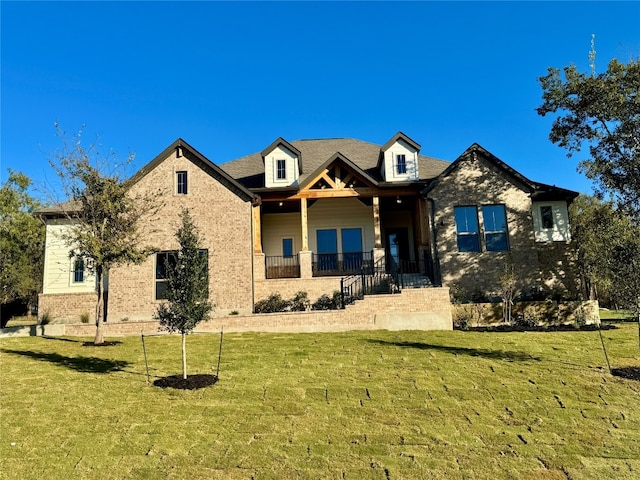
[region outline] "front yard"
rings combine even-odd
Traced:
[[[225,334],[219,383],[205,389],[186,392],[148,386],[140,337],[113,339],[122,343],[108,347],[83,346],[81,339],[35,337],[0,340],[1,402],[0,477],[8,479],[75,478],[105,479],[128,478],[268,478],[405,479],[409,478],[634,479],[640,477],[640,382],[611,376],[607,371],[597,331],[514,333],[368,331],[324,334]],[[636,324],[624,324],[603,332],[613,367],[640,366]],[[146,338],[152,379],[181,372],[179,336]],[[193,373],[215,373],[219,335],[194,335],[188,338],[189,370]]]

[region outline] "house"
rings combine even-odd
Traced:
[[[109,272],[108,319],[149,319],[162,299],[165,285],[164,265],[177,244],[174,236],[181,207],[189,208],[205,239],[210,275],[210,294],[216,305],[216,315],[251,314],[255,302],[277,292],[287,299],[304,289],[311,300],[338,290],[346,293],[344,279],[379,275],[396,289],[451,286],[470,297],[475,291],[488,295],[497,293],[505,267],[513,268],[523,289],[553,291],[569,296],[577,296],[567,206],[578,193],[531,181],[475,143],[452,163],[421,154],[421,145],[400,131],[382,146],[349,138],[289,141],[279,137],[262,151],[217,166],[180,138],[131,178],[131,191],[166,190],[161,214],[141,225],[146,239],[159,250],[141,265],[114,268]],[[83,259],[69,259],[67,246],[60,241],[59,233],[69,222],[56,206],[41,212],[48,222],[43,292],[39,299],[41,312],[73,316],[92,310],[94,280],[84,273]]]

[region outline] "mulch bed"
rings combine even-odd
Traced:
[[[613,375],[632,380],[640,381],[640,367],[621,367],[619,368],[614,368],[610,371]]]
[[[106,347],[119,345],[123,342],[119,341],[106,341],[101,344],[95,344],[94,342],[88,341],[90,342],[83,342],[82,346],[95,347]]]
[[[528,331],[533,332],[552,332],[575,331],[595,331],[599,329],[596,325],[586,325],[579,327],[579,328],[571,324],[549,325],[545,326],[527,327],[523,327],[506,324],[499,324],[497,325],[493,325],[475,326],[469,327],[468,331],[483,332],[524,332]],[[617,329],[615,325],[601,323],[600,329],[602,330]]]
[[[197,374],[193,375],[189,375],[186,380],[182,378],[182,375],[175,375],[164,377],[157,379],[153,382],[154,385],[161,388],[171,388],[185,390],[194,390],[204,388],[213,385],[218,381],[218,377],[216,375],[206,374]]]

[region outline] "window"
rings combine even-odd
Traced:
[[[177,251],[164,251],[156,253],[155,290],[155,296],[156,300],[163,300],[168,298],[167,292],[168,286],[168,274],[170,269],[175,267],[176,261]],[[208,250],[202,248],[199,252],[199,256],[205,258],[205,272],[208,276],[208,266],[207,262],[208,254]]]
[[[276,178],[279,180],[286,179],[286,160],[284,159],[278,159],[276,162]]]
[[[396,165],[397,173],[400,174],[406,174],[407,172],[406,162],[406,158],[404,154],[398,154],[396,157]]]
[[[541,224],[543,229],[554,229],[553,210],[551,206],[541,206],[540,209]]]
[[[508,238],[505,205],[487,205],[482,207],[482,213],[484,225],[485,247],[487,251],[508,251]]]
[[[291,238],[284,238],[282,241],[282,245],[283,257],[287,258],[291,258],[293,255],[293,239]]]
[[[176,173],[176,177],[177,193],[186,195],[188,191],[187,178],[187,172],[185,171],[179,171],[177,172]]]
[[[76,257],[73,262],[73,283],[80,283],[84,281],[84,277],[85,265],[84,259],[80,258],[81,257]]]
[[[156,300],[162,300],[167,298],[167,286],[168,268],[175,266],[176,256],[177,251],[166,251],[164,252],[160,252],[156,254],[155,291],[155,296]]]
[[[476,206],[462,206],[460,207],[455,207],[454,211],[456,226],[458,251],[463,252],[479,252],[480,250],[479,234],[477,210]]]

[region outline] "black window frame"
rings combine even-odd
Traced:
[[[510,251],[508,228],[506,205],[502,204],[486,204],[481,206],[483,225],[483,232],[485,249],[488,252]],[[501,206],[504,220],[504,230],[489,230],[487,227],[488,223],[486,214],[484,209],[495,208]],[[496,242],[489,240],[489,236],[496,237],[503,237],[504,239],[501,243],[505,248],[495,248]],[[495,220],[493,220],[495,226]]]
[[[396,157],[396,171],[398,175],[405,174],[407,173],[407,169],[406,156],[405,154],[397,154]]]
[[[188,171],[176,171],[176,193],[180,195],[188,195]]]
[[[540,215],[541,228],[545,230],[549,230],[553,229],[555,225],[553,207],[549,205],[544,205],[539,207]]]
[[[454,207],[454,220],[456,228],[456,237],[458,252],[481,253],[480,230],[480,225],[478,215],[478,207],[475,205],[459,205]],[[473,209],[475,213],[475,223],[476,231],[462,230],[457,220],[456,211],[459,209]],[[474,248],[468,248],[471,244],[466,240],[469,238],[475,238]],[[468,228],[468,222],[466,222],[465,228]]]
[[[286,180],[287,176],[287,174],[286,159],[277,159],[276,162],[276,179],[279,180]]]
[[[176,257],[179,251],[175,250],[166,250],[155,253],[154,295],[155,301],[165,300],[167,299],[166,292],[167,286],[166,265],[172,263],[175,265]],[[198,254],[204,255],[208,258],[208,249],[200,249]],[[207,275],[209,274],[209,270],[207,266]],[[159,261],[161,257],[163,260]]]
[[[73,283],[80,283],[84,282],[85,276],[85,269],[86,267],[84,259],[81,257],[75,257],[73,261]]]

